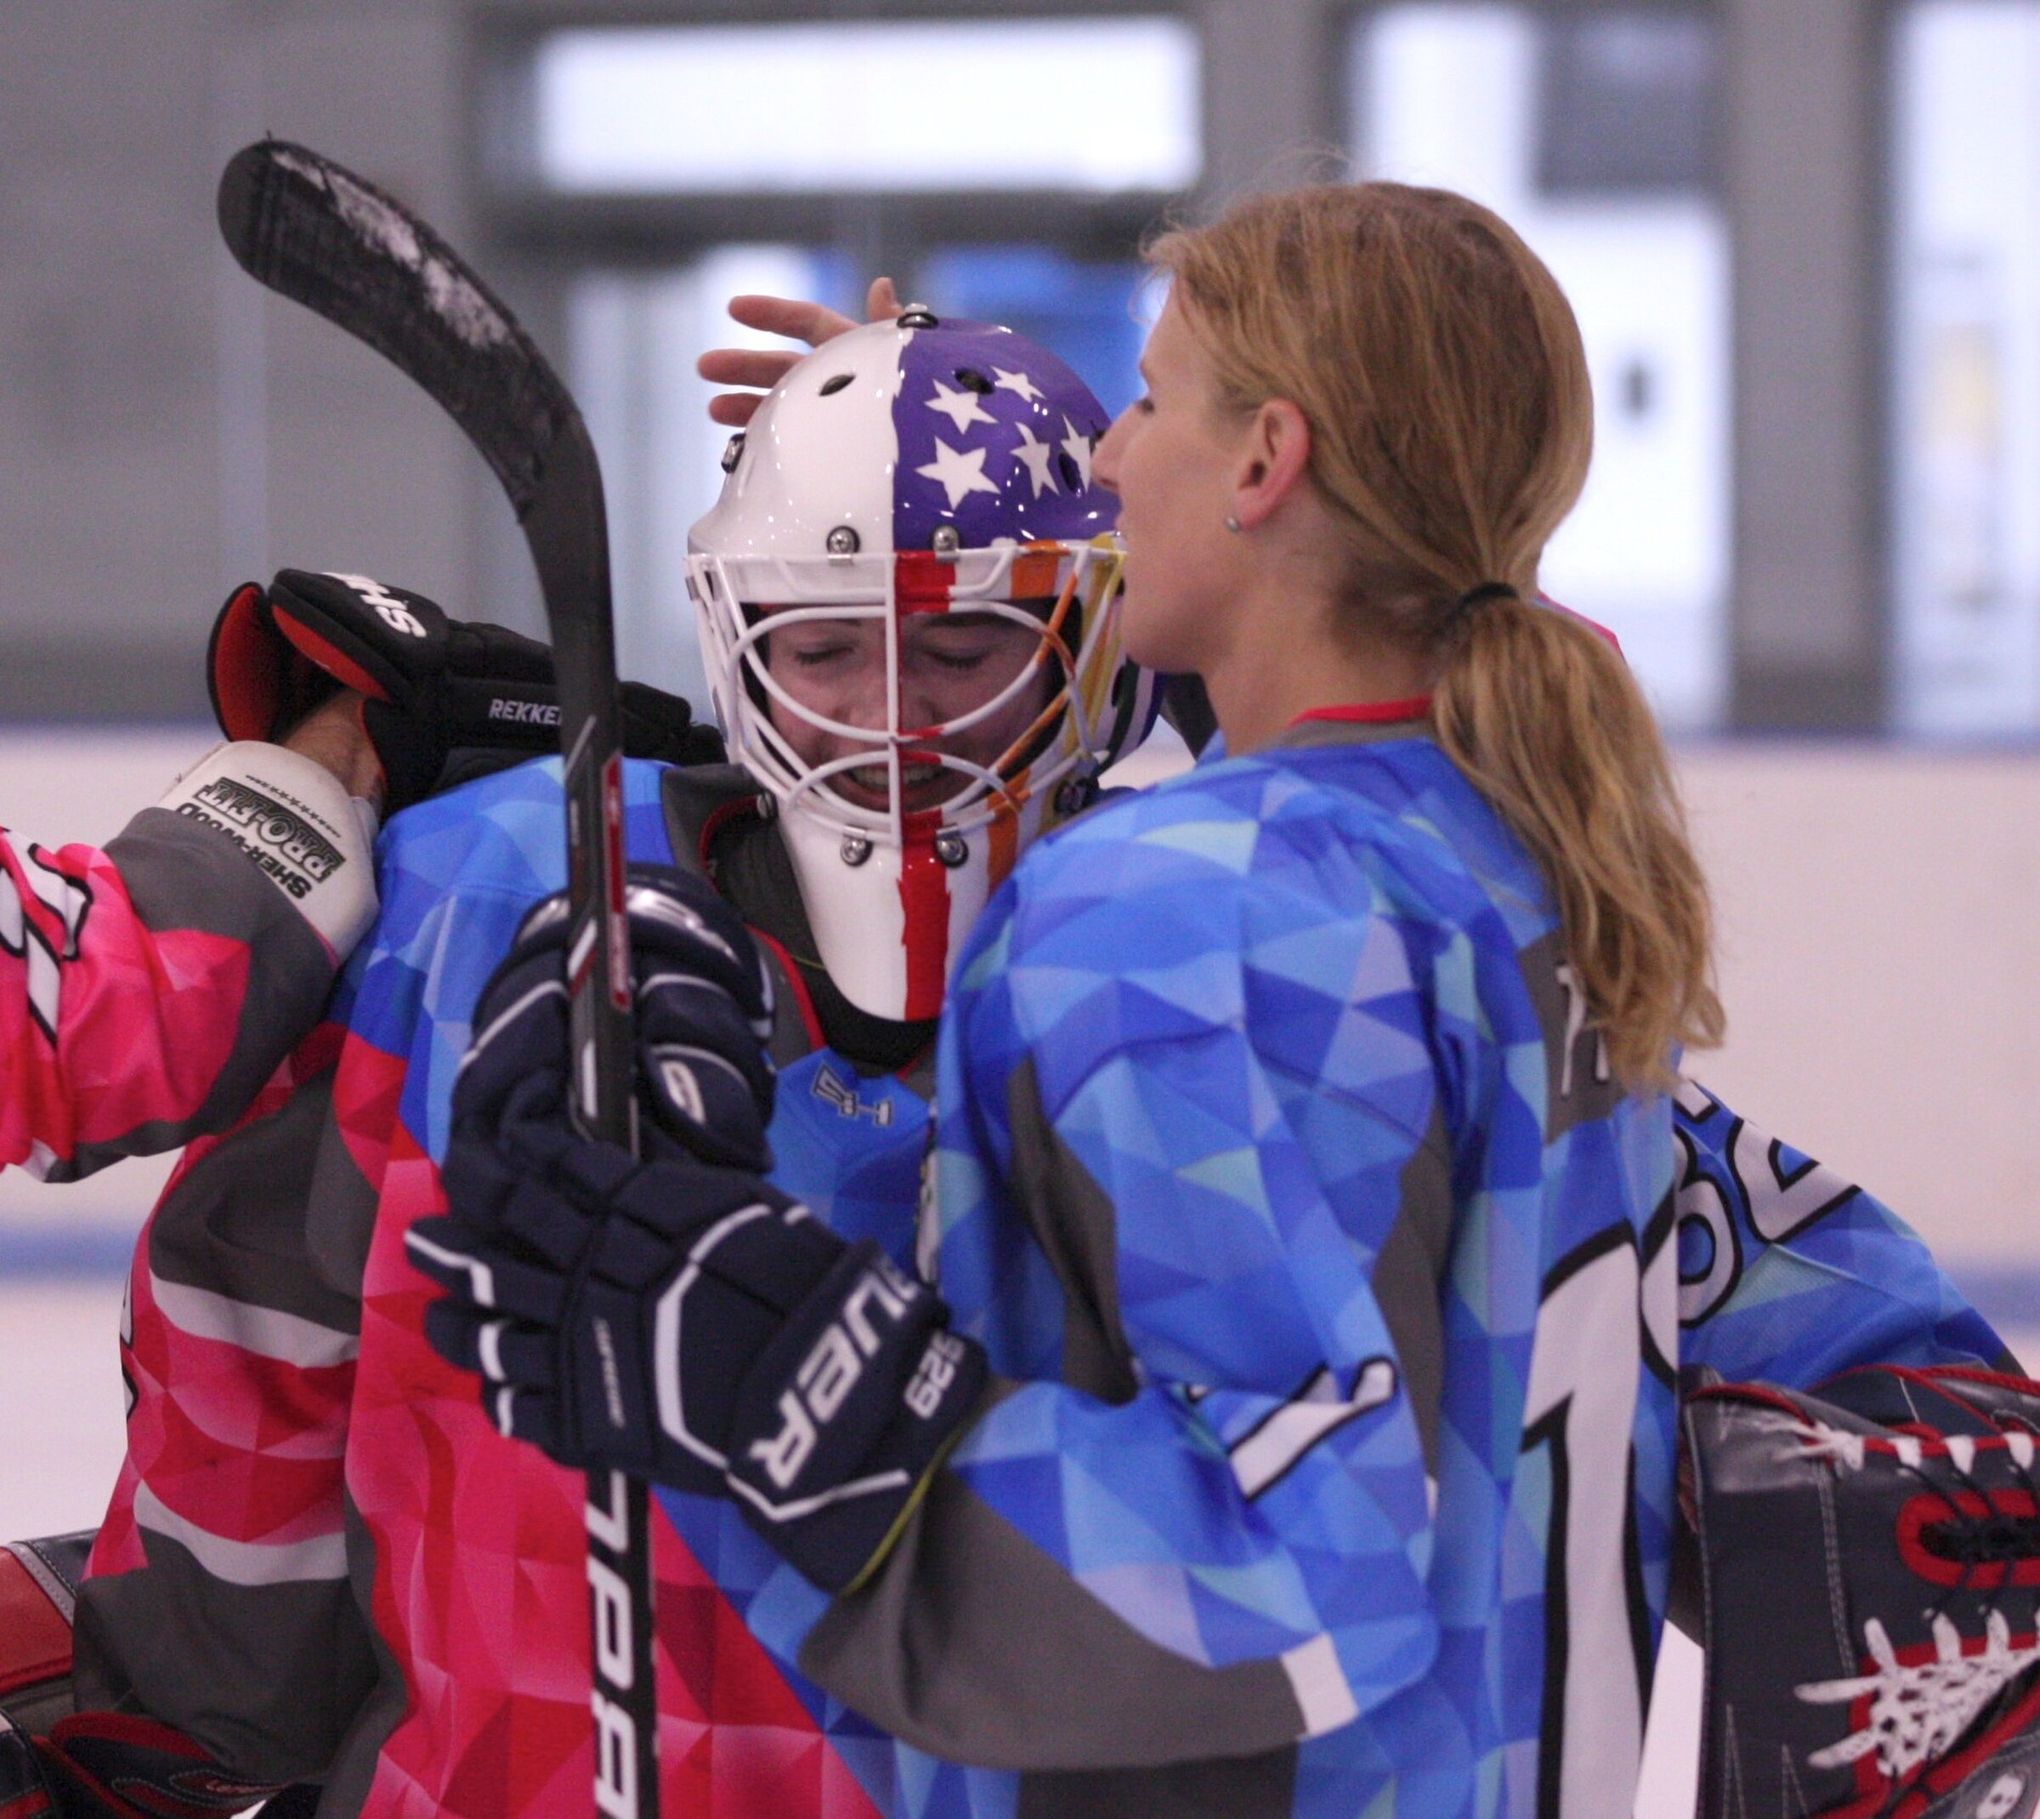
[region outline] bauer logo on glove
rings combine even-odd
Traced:
[[[925,1291],[902,1274],[889,1258],[879,1255],[861,1275],[844,1302],[840,1317],[829,1322],[795,1373],[793,1385],[781,1394],[776,1407],[783,1423],[777,1435],[751,1442],[747,1450],[779,1491],[791,1488],[814,1451],[819,1431],[835,1417],[864,1374],[865,1360],[880,1353],[879,1327],[898,1327]]]
[[[534,909],[483,992],[452,1100],[453,1125],[443,1170],[449,1213],[418,1221],[405,1236],[411,1262],[448,1292],[425,1312],[426,1337],[447,1361],[480,1374],[483,1401],[501,1432],[537,1445],[563,1466],[648,1476],[670,1489],[732,1500],[769,1543],[819,1586],[836,1591],[860,1581],[883,1555],[976,1406],[987,1380],[983,1350],[948,1331],[945,1305],[869,1240],[851,1246],[765,1178],[775,1079],[764,1050],[772,1013],[766,974],[747,929],[704,879],[668,869],[633,868],[628,896],[643,1156],[582,1136],[569,1113],[564,920],[556,898]]]

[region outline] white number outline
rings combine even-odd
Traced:
[[[1544,1684],[1540,1725],[1538,1812],[1573,1819],[1627,1819],[1633,1798],[1654,1661],[1654,1641],[1636,1524],[1634,1432],[1642,1372],[1647,1370],[1670,1390],[1675,1386],[1678,1323],[1674,1201],[1668,1193],[1645,1233],[1641,1250],[1628,1224],[1610,1226],[1578,1245],[1549,1272],[1542,1291],[1523,1416],[1522,1453],[1546,1448],[1551,1478],[1550,1521],[1546,1536]]]

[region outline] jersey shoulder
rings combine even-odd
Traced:
[[[1008,950],[1067,944],[1071,922],[1082,921],[1081,939],[1098,944],[1101,965],[1153,958],[1163,932],[1187,912],[1213,945],[1234,947],[1273,931],[1374,912],[1448,929],[1485,920],[1499,889],[1541,903],[1543,894],[1533,868],[1470,784],[1428,738],[1360,745],[1284,749],[1204,764],[1146,790],[1112,799],[1028,851],[1007,890]]]
[[[566,834],[559,758],[532,760],[453,788],[404,810],[387,823],[377,844],[376,860],[384,907],[379,934],[454,892],[483,891],[531,900],[564,887]],[[670,863],[672,853],[661,810],[661,783],[666,767],[646,760],[628,760],[623,767],[627,843],[632,857]]]
[[[1437,1013],[1463,1011],[1469,1027],[1485,1027],[1477,1001],[1491,975],[1516,976],[1517,936],[1463,850],[1439,827],[1440,804],[1457,807],[1454,770],[1427,740],[1380,746],[1285,750],[1208,764],[1134,797],[1112,801],[1029,851],[976,928],[956,974],[954,1010],[974,1074],[996,1081],[1030,1057],[1051,1099],[1135,1049],[1210,1041],[1245,1064],[1244,1049],[1298,1077],[1373,1099],[1383,1040],[1396,1049],[1396,1078],[1428,1078]],[[1171,1066],[1193,1066],[1185,1048]]]
[[[424,999],[444,997],[445,982],[455,976],[477,988],[506,949],[517,921],[530,904],[566,886],[566,834],[559,759],[547,757],[494,773],[427,799],[391,818],[376,843],[376,869],[382,908],[346,970],[336,1010],[356,1031],[391,1046]],[[661,765],[628,760],[624,767],[626,838],[632,857],[668,864],[672,858],[660,797]]]

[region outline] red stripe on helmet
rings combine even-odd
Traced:
[[[928,552],[900,552],[895,557],[894,596],[896,612],[900,615],[948,612],[956,564]]]

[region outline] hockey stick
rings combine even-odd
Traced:
[[[629,955],[625,924],[622,777],[605,507],[597,457],[577,405],[513,316],[436,233],[376,187],[315,152],[272,138],[243,149],[228,162],[218,189],[218,219],[231,254],[256,280],[334,323],[390,359],[451,415],[495,472],[525,533],[538,572],[553,649],[565,770],[569,883],[569,990],[577,1117],[591,1136],[634,1147]],[[658,1807],[648,1500],[643,1482],[590,1478],[586,1513],[593,1631],[596,1808],[611,1819],[656,1819]]]

